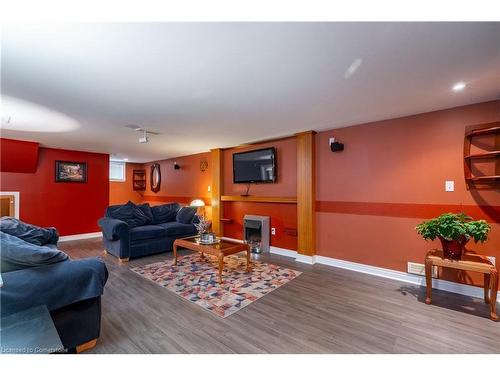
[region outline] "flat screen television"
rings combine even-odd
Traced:
[[[276,160],[275,156],[276,152],[274,147],[268,148],[233,154],[233,179],[234,183],[273,183],[276,179]]]

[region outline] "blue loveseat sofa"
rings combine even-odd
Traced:
[[[57,249],[58,235],[54,228],[42,228],[27,224],[13,218],[4,217],[0,221],[0,268],[3,284],[0,289],[1,317],[8,316],[38,306],[45,305],[49,311],[63,346],[70,351],[77,351],[81,347],[97,339],[100,335],[101,319],[101,299],[108,276],[108,271],[103,261],[96,257],[72,260],[63,252]]]
[[[124,205],[114,205],[107,208],[105,216],[97,222],[102,229],[104,246],[107,252],[117,257],[122,261],[127,261],[131,258],[135,258],[172,250],[174,239],[195,235],[197,233],[195,225],[197,219],[195,207],[183,207],[178,203],[169,203],[152,207],[147,203],[139,205],[129,202]]]

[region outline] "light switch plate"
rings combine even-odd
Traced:
[[[276,234],[276,229],[275,228],[271,228],[271,234],[274,235]]]
[[[453,192],[454,190],[454,181],[445,181],[445,191],[448,192]]]

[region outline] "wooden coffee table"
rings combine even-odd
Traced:
[[[246,252],[246,271],[249,272],[251,268],[250,252],[250,248],[248,244],[225,240],[223,239],[218,243],[208,245],[196,243],[198,236],[194,236],[175,240],[173,245],[174,259],[174,265],[177,265],[177,248],[180,247],[199,252],[201,255],[201,259],[204,260],[204,255],[207,254],[214,256],[218,258],[219,272],[219,283],[222,283],[222,275],[224,267],[224,257],[241,252]]]

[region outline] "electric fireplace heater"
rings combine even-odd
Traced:
[[[249,215],[245,215],[243,220],[244,228],[244,238],[245,242],[249,244],[252,252],[256,253],[260,253],[269,251],[270,241],[270,218],[266,216]]]

